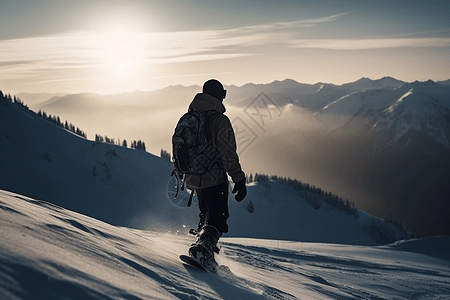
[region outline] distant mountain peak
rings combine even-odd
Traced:
[[[296,82],[298,81],[291,79],[287,78],[283,80],[276,80],[272,82],[275,83],[288,83],[299,84],[299,82]]]
[[[374,129],[377,133],[390,131],[394,133],[391,141],[387,146],[395,144],[401,137],[411,130],[422,133],[432,138],[446,147],[450,149],[450,142],[448,138],[448,133],[450,130],[450,109],[429,95],[411,88],[389,107],[385,109],[375,125]]]
[[[373,80],[369,78],[365,77],[363,77],[355,82],[349,83],[342,85],[342,87],[343,87],[355,90],[367,90],[378,89],[393,88],[397,88],[406,83],[389,76],[386,76],[379,79]]]

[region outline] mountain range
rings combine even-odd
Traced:
[[[313,85],[299,83],[293,80],[276,81],[269,84],[247,84],[241,87],[227,86],[229,96],[224,104],[239,107],[247,107],[262,90],[269,97],[273,105],[281,107],[291,104],[312,112],[323,130],[328,131],[345,126],[355,131],[369,124],[373,125],[378,133],[382,130],[392,131],[394,123],[396,127],[391,145],[410,130],[424,133],[450,149],[448,137],[448,109],[450,109],[450,85],[447,80],[437,83],[432,81],[407,83],[390,77],[385,77],[377,80],[366,78],[338,86],[333,84],[319,83]],[[35,94],[17,94],[21,99],[25,99],[32,109],[72,117],[77,122],[85,116],[89,117],[93,114],[106,114],[106,120],[110,110],[119,110],[132,114],[137,110],[156,111],[162,108],[185,109],[192,95],[200,91],[200,87],[171,86],[167,88],[150,92],[138,92],[113,95],[80,94],[70,95]],[[395,122],[401,118],[402,122]]]
[[[240,145],[242,163],[247,173],[259,172],[295,178],[315,185],[356,203],[358,207],[374,215],[399,220],[420,236],[450,233],[450,226],[447,213],[450,209],[450,188],[447,183],[450,179],[450,156],[449,129],[450,81],[404,82],[391,77],[385,77],[377,80],[362,78],[354,82],[341,85],[324,83],[304,84],[288,79],[267,84],[247,84],[241,87],[227,86],[228,95],[224,102],[229,116],[236,128],[250,135],[241,137],[238,141],[250,141]],[[170,149],[170,137],[177,120],[186,109],[193,96],[202,90],[200,86],[172,86],[157,91],[128,93],[108,96],[88,94],[55,96],[47,100],[41,98],[29,105],[34,111],[42,110],[62,117],[73,122],[92,135],[97,133],[120,138],[143,139],[150,152],[157,153],[161,148]],[[18,94],[26,102],[29,95]]]
[[[449,112],[450,88],[447,83],[423,82],[403,83],[390,77],[374,81],[363,79],[351,84],[338,86],[321,85],[315,92],[312,88],[303,96],[284,94],[269,89],[266,93],[275,104],[302,108],[309,113],[298,114],[297,121],[286,126],[282,134],[267,136],[267,140],[257,142],[254,148],[271,154],[258,156],[259,161],[270,162],[277,173],[283,173],[301,178],[355,201],[358,206],[375,215],[392,217],[403,222],[419,235],[449,234],[450,189],[447,183],[450,179],[450,123]],[[278,167],[284,162],[284,170]],[[330,97],[322,96],[326,92]],[[251,103],[247,98],[243,102]]]

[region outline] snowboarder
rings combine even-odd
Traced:
[[[197,235],[197,240],[189,249],[189,255],[198,261],[204,266],[214,269],[217,265],[214,258],[214,253],[217,249],[216,245],[222,234],[228,232],[227,220],[229,216],[228,203],[228,174],[235,184],[232,193],[236,194],[235,199],[239,202],[245,198],[247,192],[245,175],[241,168],[236,150],[237,146],[234,131],[229,118],[223,114],[226,110],[222,102],[226,96],[226,90],[218,80],[212,79],[205,82],[201,93],[197,94],[189,106],[189,110],[204,112],[215,110],[219,113],[210,114],[206,122],[205,128],[211,150],[211,156],[215,160],[205,175],[196,175],[186,174],[186,184],[189,189],[196,190],[200,212],[198,227],[190,232]]]

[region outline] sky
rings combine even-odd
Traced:
[[[148,91],[172,85],[200,85],[209,78],[217,78],[227,85],[242,85],[248,83],[267,83],[288,78],[304,83],[322,82],[340,84],[354,81],[362,77],[374,79],[389,76],[406,81],[446,80],[450,78],[450,1],[367,1],[355,0],[333,1],[286,0],[272,1],[167,0],[163,1],[141,0],[59,0],[0,0],[0,90],[11,94],[25,92],[113,94],[138,90]]]

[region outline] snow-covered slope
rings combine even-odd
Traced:
[[[356,130],[362,127],[372,120],[369,116],[375,116],[384,108],[390,105],[400,92],[396,91],[372,90],[365,92],[352,92],[336,100],[325,106],[319,111],[314,114],[318,120],[322,123],[324,130],[331,131],[343,126],[355,118],[358,122],[358,127],[352,127]]]
[[[446,236],[399,242],[395,244],[381,247],[323,244],[261,239],[233,238],[222,238],[221,243],[222,248],[217,260],[231,269],[231,273],[213,275],[186,266],[178,259],[178,255],[185,252],[194,238],[183,234],[178,235],[113,226],[46,202],[0,190],[0,298],[11,300],[70,299],[237,299],[411,299],[450,299],[450,238]]]
[[[328,132],[345,126],[346,132],[354,132],[368,125],[374,125],[372,132],[376,132],[376,139],[382,140],[386,140],[386,134],[390,135],[390,142],[377,149],[378,151],[394,144],[407,133],[412,130],[428,136],[450,149],[450,89],[442,85],[430,81],[426,82],[416,82],[409,84],[405,84],[396,89],[389,88],[352,93],[342,97],[326,106],[314,115],[322,122]],[[377,144],[375,139],[372,143]]]
[[[170,202],[163,201],[166,197],[165,189],[171,169],[167,162],[144,151],[124,148],[108,144],[92,142],[76,135],[37,116],[36,114],[17,105],[3,101],[0,105],[0,163],[2,167],[0,173],[0,188],[56,203],[67,208],[119,225],[139,226],[141,217],[147,222],[155,222],[158,216],[157,211],[171,208]],[[176,220],[186,221],[186,217],[193,216],[188,213],[175,213]],[[148,211],[153,211],[157,217],[147,220],[146,218]],[[161,199],[161,203],[149,199]]]
[[[175,184],[174,179],[170,174],[173,168],[171,162],[140,150],[130,149],[108,144],[89,141],[47,121],[19,105],[3,100],[0,104],[0,188],[38,199],[49,201],[66,208],[117,225],[168,232],[185,232],[197,226],[199,212],[195,204],[190,208],[174,205],[171,192]],[[325,242],[362,245],[373,245],[403,239],[407,234],[391,224],[381,222],[362,212],[349,213],[328,203],[326,197],[304,189],[300,190],[281,182],[254,183],[249,186],[248,197],[239,204],[230,196],[229,236],[252,237],[315,242]],[[247,209],[251,202],[253,210]],[[311,199],[316,203],[312,206]]]
[[[389,144],[382,146],[386,147],[394,144],[403,136],[410,131],[420,132],[430,137],[439,143],[450,149],[450,109],[432,97],[420,90],[416,92],[414,88],[412,88],[398,99],[395,103],[383,110],[382,114],[378,116],[377,121],[372,130],[377,133],[377,137],[385,135],[389,132],[394,133]]]

